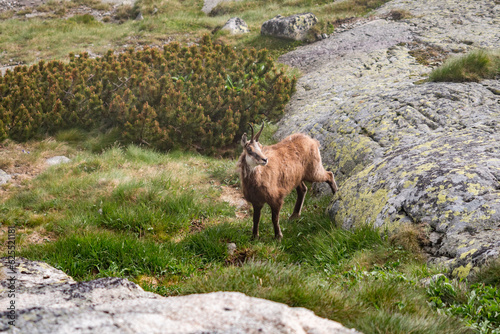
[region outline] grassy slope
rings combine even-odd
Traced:
[[[203,35],[221,27],[230,17],[239,16],[248,23],[251,33],[239,36],[230,36],[220,31],[216,36],[224,41],[232,43],[240,47],[244,46],[265,47],[273,51],[278,55],[301,44],[300,42],[283,41],[278,39],[260,36],[260,27],[263,22],[279,14],[286,15],[305,12],[313,12],[320,20],[318,26],[321,31],[333,30],[329,23],[341,18],[363,15],[384,2],[383,0],[349,0],[339,4],[328,1],[299,1],[293,0],[257,1],[250,0],[234,3],[226,3],[219,7],[219,15],[209,17],[201,11],[203,0],[171,1],[155,0],[139,0],[130,15],[132,19],[137,11],[141,11],[145,17],[143,21],[126,20],[122,24],[98,22],[81,17],[44,19],[23,19],[19,15],[0,21],[0,44],[2,51],[0,55],[0,63],[17,62],[31,63],[40,59],[64,59],[70,52],[79,53],[87,50],[101,55],[108,49],[124,49],[132,45],[160,45],[173,39],[182,42],[194,42]],[[157,12],[153,14],[155,7]]]
[[[281,244],[274,241],[268,208],[264,211],[260,241],[250,240],[251,220],[247,210],[240,210],[241,219],[236,216],[237,209],[222,201],[220,196],[239,183],[233,160],[224,160],[183,153],[164,154],[136,147],[109,147],[113,136],[87,134],[77,131],[67,131],[45,141],[20,144],[5,141],[0,152],[0,167],[10,173],[20,173],[14,182],[1,187],[0,218],[3,229],[12,224],[17,225],[18,255],[46,261],[81,281],[106,276],[128,277],[149,290],[168,295],[225,290],[241,291],[251,295],[312,309],[316,313],[367,333],[458,333],[471,331],[461,322],[450,318],[452,313],[493,334],[492,315],[482,316],[480,307],[496,299],[496,291],[479,294],[483,290],[454,282],[440,282],[426,288],[419,282],[440,271],[426,265],[420,253],[397,237],[390,240],[370,229],[347,231],[336,229],[323,211],[330,199],[307,196],[303,216],[298,222],[288,222],[286,218],[293,210],[294,194],[288,197],[281,216],[284,239]],[[282,0],[269,2],[245,1],[219,7],[219,16],[207,17],[200,12],[201,1],[171,1],[163,3],[143,0],[140,4],[146,18],[141,22],[127,21],[120,25],[82,20],[8,20],[0,22],[1,63],[10,58],[27,62],[40,58],[61,58],[71,51],[76,52],[91,49],[98,53],[126,44],[161,43],[166,35],[181,41],[191,41],[221,25],[237,12],[253,30],[250,35],[235,37],[218,33],[218,37],[237,46],[271,47],[277,55],[300,44],[261,37],[258,31],[264,17],[310,11],[320,17],[320,30],[332,29],[327,22],[343,17],[362,14],[382,2],[369,0],[353,0],[342,3]],[[481,273],[480,280],[498,287],[498,263]],[[44,164],[44,158],[64,154],[72,158],[71,163],[48,168]],[[228,254],[227,244],[233,242],[238,246],[235,254]],[[156,5],[160,10],[156,16],[148,16]],[[261,136],[266,144],[270,135],[268,131]],[[445,311],[436,313],[435,307]]]
[[[435,311],[430,305],[427,290],[418,282],[422,279],[438,273],[440,269],[427,267],[421,255],[402,246],[398,238],[388,239],[370,228],[348,231],[334,228],[324,211],[329,202],[329,196],[318,198],[307,196],[303,216],[299,221],[288,222],[286,218],[292,213],[295,195],[289,196],[281,215],[284,240],[278,244],[273,238],[269,208],[264,211],[260,241],[251,241],[251,219],[247,208],[238,210],[222,200],[220,196],[239,183],[234,161],[176,152],[165,154],[133,146],[109,148],[94,154],[89,148],[98,148],[96,141],[105,139],[78,132],[67,131],[50,140],[22,144],[5,142],[0,155],[0,167],[10,172],[24,170],[26,176],[32,171],[40,173],[37,177],[19,176],[13,183],[3,186],[0,219],[5,225],[17,225],[18,255],[47,262],[63,270],[78,280],[86,280],[106,276],[118,276],[132,279],[148,290],[165,295],[174,295],[221,290],[241,291],[249,295],[312,309],[316,313],[367,333],[459,333],[468,331],[461,322],[451,321],[449,316]],[[70,163],[49,167],[43,166],[46,157],[64,153],[72,158]],[[234,254],[228,254],[227,244],[233,242],[238,246]],[[268,131],[263,138],[271,136]]]

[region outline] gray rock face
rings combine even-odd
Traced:
[[[318,317],[311,311],[301,308],[292,308],[285,305],[233,292],[218,292],[206,294],[167,298],[144,291],[137,285],[125,279],[117,278],[102,278],[87,282],[75,282],[61,271],[40,262],[18,258],[19,264],[17,277],[15,302],[17,317],[14,327],[8,325],[6,310],[12,299],[6,298],[0,299],[0,330],[9,333],[62,333],[163,333],[167,334],[210,333],[291,333],[344,334],[357,332],[346,328],[335,322]],[[10,287],[4,276],[10,277],[7,258],[2,258],[0,262],[0,292],[3,296]]]
[[[242,20],[243,19],[236,17],[234,17],[230,19],[226,22],[226,24],[220,29],[224,30],[228,30],[233,34],[238,34],[249,33],[250,31],[246,22]]]
[[[332,36],[326,40],[303,47],[280,58],[282,62],[298,67],[305,73],[298,83],[297,93],[292,98],[277,134],[278,140],[294,132],[306,132],[321,141],[324,164],[331,167],[341,187],[328,212],[338,225],[349,228],[363,224],[372,224],[395,232],[401,224],[424,224],[429,228],[431,261],[447,263],[455,275],[465,278],[472,268],[500,254],[500,97],[498,80],[485,80],[479,83],[416,83],[430,73],[430,68],[419,64],[409,51],[416,48],[438,47],[447,52],[466,51],[476,46],[500,48],[500,30],[490,28],[500,24],[500,6],[488,1],[428,0],[414,1],[394,0],[377,11],[382,15],[394,9],[406,9],[414,16],[410,19],[396,22],[377,19]]]
[[[7,173],[4,171],[0,169],[0,185],[5,184],[10,181],[12,177]]]
[[[279,15],[270,20],[264,22],[261,28],[261,34],[271,36],[295,40],[304,40],[306,37],[308,32],[318,21],[317,17],[311,13],[306,13],[302,14],[298,14],[286,17]]]

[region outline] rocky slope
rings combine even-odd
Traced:
[[[477,48],[500,48],[500,3],[486,0],[423,0],[419,1],[393,0],[376,11],[379,17],[395,17],[387,14],[401,9],[409,18],[398,21],[387,19],[370,19],[320,42],[301,48],[279,58],[283,63],[300,68],[305,75],[298,82],[298,90],[288,107],[286,115],[279,125],[278,139],[299,131],[311,134],[323,143],[322,152],[325,164],[331,167],[341,188],[329,209],[330,216],[338,225],[348,228],[361,224],[372,224],[392,232],[404,224],[416,224],[427,231],[429,238],[428,250],[434,262],[445,263],[460,277],[467,276],[472,268],[500,254],[500,80],[487,80],[477,83],[421,83],[432,68],[421,63]]]
[[[87,282],[76,282],[61,271],[41,262],[17,258],[18,265],[14,287],[10,286],[11,278],[8,260],[4,257],[0,262],[0,295],[7,296],[6,290],[14,288],[15,298],[0,298],[0,331],[10,333],[50,334],[63,333],[150,333],[177,334],[216,333],[220,334],[255,333],[339,334],[358,333],[348,329],[335,322],[318,317],[311,311],[301,308],[295,308],[262,299],[249,297],[241,293],[231,292],[223,292],[167,298],[144,291],[137,285],[125,279],[117,278],[102,278]],[[8,318],[11,301],[15,301],[15,326],[8,326]]]

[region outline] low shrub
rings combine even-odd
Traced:
[[[214,45],[207,34],[198,46],[183,47],[177,43],[167,44],[164,49],[148,48],[138,51],[133,50],[117,55],[110,51],[103,57],[92,59],[85,53],[78,56],[71,54],[69,64],[59,61],[41,62],[31,66],[20,66],[0,77],[0,140],[7,138],[23,141],[43,135],[52,135],[61,129],[80,128],[86,130],[98,130],[103,133],[115,128],[119,129],[121,141],[148,145],[162,150],[175,149],[184,149],[207,153],[233,145],[238,141],[249,122],[260,122],[264,119],[275,120],[283,113],[284,106],[294,90],[295,80],[287,77],[277,69],[265,50],[259,51],[252,49],[235,50],[227,45]]]
[[[479,333],[484,333],[493,334],[500,333],[500,290],[495,287],[486,285],[482,283],[476,283],[471,285],[467,288],[464,282],[458,283],[450,280],[443,275],[430,284],[427,290],[431,306],[442,310],[447,314],[457,316],[463,319],[466,324],[471,327]]]

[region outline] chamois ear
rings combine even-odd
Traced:
[[[247,135],[245,132],[242,136],[241,140],[241,144],[244,148],[247,142]]]
[[[261,128],[259,131],[255,136],[255,141],[257,141],[258,143],[259,139],[259,138],[261,134],[264,127],[264,123],[265,125],[264,121]]]

